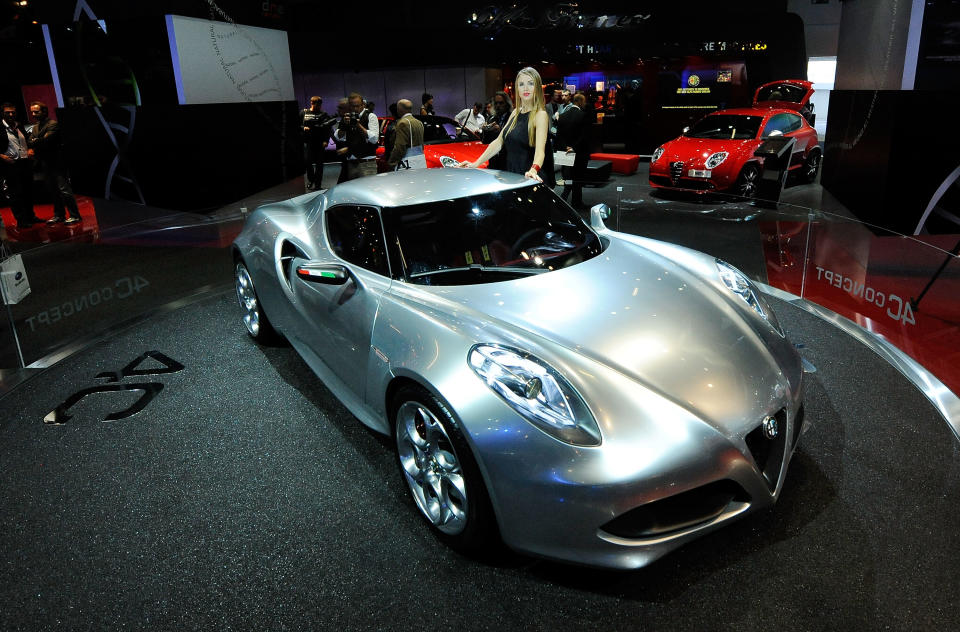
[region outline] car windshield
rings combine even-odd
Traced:
[[[683,135],[689,137],[707,139],[752,139],[757,136],[763,116],[737,115],[726,115],[718,114],[708,116],[702,119]]]
[[[597,236],[570,207],[545,186],[538,185],[505,191],[407,206],[383,209],[383,220],[391,252],[409,282],[427,285],[465,285],[509,280],[571,266],[596,256],[602,249]]]

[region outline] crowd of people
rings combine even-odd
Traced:
[[[545,95],[541,77],[536,69],[529,67],[519,71],[515,82],[516,106],[507,92],[498,90],[488,102],[477,101],[453,116],[459,139],[481,141],[488,146],[477,160],[461,163],[461,167],[476,167],[485,162],[492,168],[515,172],[553,187],[559,184],[555,176],[554,151],[575,155],[572,164],[561,167],[564,199],[569,199],[575,208],[583,209],[582,191],[591,145],[591,133],[597,117],[585,94],[561,89],[553,90],[548,99]],[[375,156],[381,134],[379,118],[373,113],[373,104],[364,100],[358,92],[339,101],[336,116],[322,112],[322,99],[316,96],[310,98],[310,107],[300,112],[304,136],[304,157],[307,164],[305,182],[308,191],[321,188],[324,151],[332,139],[340,166],[339,183],[376,172]],[[414,117],[414,103],[409,99],[401,99],[387,106],[391,114],[383,132],[386,163],[393,170],[402,162],[411,149],[424,144],[424,126],[420,119]],[[419,110],[420,116],[434,116],[434,96],[424,91]]]
[[[555,187],[554,151],[576,155],[572,165],[562,167],[563,197],[577,207],[582,207],[582,188],[596,115],[583,94],[557,89],[546,98],[540,75],[534,68],[524,68],[516,74],[516,105],[506,91],[497,91],[488,102],[478,101],[454,115],[458,136],[465,140],[480,140],[488,146],[477,160],[460,164],[472,168],[488,161],[488,167],[515,172]],[[377,173],[376,152],[383,136],[386,165],[393,170],[424,142],[424,124],[414,115],[416,107],[411,99],[401,99],[389,105],[391,115],[382,134],[373,104],[356,91],[338,101],[335,115],[324,112],[322,98],[314,95],[300,115],[305,163],[305,185],[308,192],[321,188],[326,153],[332,139],[339,168],[338,183]],[[57,121],[50,118],[47,104],[36,100],[29,105],[30,126],[24,126],[18,119],[17,107],[9,102],[2,105],[3,132],[0,136],[0,182],[18,228],[25,229],[43,222],[34,212],[33,185],[35,171],[39,173],[53,206],[53,216],[45,223],[71,225],[82,221],[64,161],[62,137]],[[433,94],[422,93],[418,112],[422,116],[435,116]]]

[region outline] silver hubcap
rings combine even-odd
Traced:
[[[454,536],[465,529],[467,518],[467,498],[463,473],[452,443],[443,426],[433,414],[419,403],[411,401],[403,404],[398,411],[397,443],[400,462],[407,482],[420,511],[441,531]]]
[[[820,154],[813,154],[808,158],[807,177],[812,180],[816,175],[818,170],[820,158]]]
[[[238,300],[243,311],[242,321],[252,336],[257,336],[260,330],[259,313],[257,298],[253,286],[252,281],[245,267],[241,264],[236,267],[236,289]]]

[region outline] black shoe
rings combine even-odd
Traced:
[[[46,224],[51,225],[57,224],[65,221],[65,218],[57,216],[54,216],[46,221]]]
[[[65,226],[66,225],[70,225],[78,223],[82,221],[82,217],[70,217],[64,221]]]

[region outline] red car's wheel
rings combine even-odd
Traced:
[[[734,192],[739,196],[745,198],[751,198],[755,197],[760,173],[760,167],[755,163],[749,163],[744,166],[734,187]]]
[[[822,152],[818,149],[814,149],[809,152],[801,171],[803,180],[808,183],[813,182],[816,178],[822,159]]]

